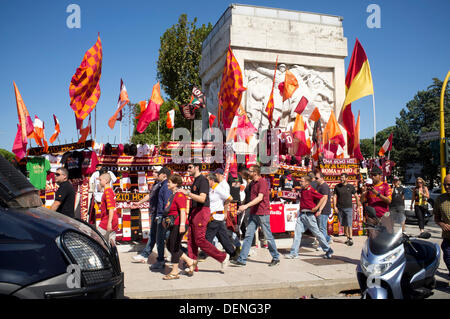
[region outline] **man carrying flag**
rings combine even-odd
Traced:
[[[109,120],[108,122],[108,126],[112,129],[114,128],[116,120],[121,121],[122,121],[122,110],[124,106],[130,102],[128,96],[127,91],[122,79],[121,78],[120,90],[120,94],[118,100],[117,108],[114,114]]]

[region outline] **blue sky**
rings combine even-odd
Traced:
[[[1,4],[0,17],[0,91],[2,115],[0,121],[0,148],[11,150],[16,131],[17,115],[13,85],[15,80],[32,118],[36,115],[45,122],[47,139],[54,130],[52,113],[60,119],[62,132],[60,136],[61,143],[76,141],[77,137],[73,112],[70,107],[69,88],[70,81],[84,54],[95,43],[98,31],[101,35],[104,56],[101,83],[101,97],[97,107],[97,140],[101,142],[119,140],[119,124],[111,131],[106,123],[115,110],[119,91],[120,78],[124,79],[131,101],[147,99],[156,80],[156,65],[161,36],[165,30],[175,24],[182,13],[186,13],[189,20],[198,17],[198,24],[211,22],[213,26],[232,1],[142,1],[58,0],[22,1],[3,0]],[[426,89],[435,77],[443,80],[450,67],[450,43],[448,33],[448,14],[450,10],[450,0],[371,1],[349,0],[336,1],[328,0],[304,1],[297,0],[259,1],[247,0],[241,4],[255,5],[343,16],[344,35],[348,41],[348,56],[344,62],[347,69],[356,36],[360,40],[370,60],[375,92],[377,131],[395,124],[395,119],[406,104],[420,90]],[[353,102],[352,107],[355,116],[361,110],[361,138],[373,137],[373,121],[372,96]],[[66,25],[67,14],[66,9],[71,2],[81,7],[81,29],[69,29]],[[369,29],[365,23],[369,15],[365,10],[373,2],[381,7],[381,28]],[[123,140],[128,137],[128,128],[123,128]]]

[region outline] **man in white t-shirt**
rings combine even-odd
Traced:
[[[227,253],[233,258],[239,255],[240,249],[235,248],[229,236],[225,225],[226,215],[226,208],[228,204],[232,199],[228,188],[222,183],[220,183],[215,173],[210,173],[207,178],[208,178],[210,189],[209,197],[210,201],[211,218],[208,224],[205,237],[211,244],[216,236]],[[228,185],[225,180],[226,185]]]

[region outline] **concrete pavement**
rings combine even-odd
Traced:
[[[256,248],[256,254],[248,258],[246,267],[236,267],[231,265],[227,267],[224,274],[220,273],[221,265],[209,256],[205,261],[199,263],[199,271],[195,273],[193,277],[187,277],[182,271],[180,279],[166,281],[161,278],[170,271],[169,266],[163,271],[149,271],[149,265],[157,260],[154,252],[150,257],[147,264],[137,264],[131,262],[131,258],[143,248],[143,244],[119,245],[121,267],[125,274],[125,297],[132,298],[212,299],[254,299],[297,299],[306,296],[322,297],[338,295],[341,291],[359,290],[355,271],[366,236],[354,236],[354,245],[350,247],[344,244],[345,236],[333,237],[332,247],[334,251],[333,258],[329,260],[321,258],[324,254],[322,250],[317,251],[313,246],[313,239],[305,235],[302,241],[302,246],[299,259],[289,260],[281,256],[281,263],[274,267],[267,267],[272,258],[267,248]],[[293,238],[280,238],[275,240],[280,254],[288,254]],[[445,264],[441,261],[437,277],[439,287],[448,287],[449,281],[443,276],[447,272]],[[439,227],[431,223],[425,229],[433,234],[430,241],[441,242]],[[407,225],[406,233],[415,235],[419,233],[418,226]],[[166,259],[170,254],[166,250]]]

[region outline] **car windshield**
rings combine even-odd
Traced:
[[[369,237],[369,246],[371,251],[376,254],[384,254],[393,249],[401,244],[402,232],[402,227],[401,222],[397,220],[391,215],[387,212],[379,221],[377,225],[368,229]]]

